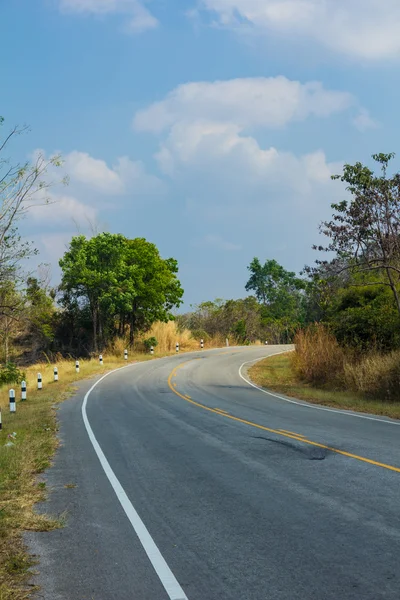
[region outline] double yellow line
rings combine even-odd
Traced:
[[[187,402],[197,407],[228,419],[245,424],[258,429],[307,444],[366,463],[379,467],[400,473],[400,468],[370,459],[331,447],[306,439],[303,435],[285,430],[277,430],[263,426],[259,424],[239,418],[218,409],[212,408],[195,401],[190,397],[179,392],[176,388],[176,384],[172,384],[172,378],[177,376],[177,370],[192,361],[186,361],[173,369],[168,378],[168,385],[172,392]]]

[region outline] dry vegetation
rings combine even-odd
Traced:
[[[8,396],[9,385],[0,387],[0,404],[3,420],[3,428],[0,432],[0,600],[21,600],[28,597],[33,590],[26,588],[27,575],[32,563],[23,546],[21,535],[24,530],[45,531],[62,526],[62,515],[56,515],[52,518],[34,512],[35,503],[44,499],[46,495],[45,483],[38,481],[38,475],[47,468],[57,447],[57,425],[55,405],[69,396],[75,382],[124,365],[123,353],[126,343],[119,339],[110,351],[103,354],[104,365],[100,366],[98,359],[80,360],[80,374],[75,374],[75,360],[57,360],[59,382],[54,382],[53,371],[54,365],[48,361],[26,368],[27,392],[27,402],[20,402],[20,386],[15,386],[17,402],[17,412],[10,415]],[[167,324],[156,324],[145,337],[155,336],[159,343],[155,350],[155,358],[175,352],[175,343],[179,342],[181,351],[198,350],[199,342],[191,338],[188,331],[178,332],[174,321]],[[153,357],[143,353],[143,345],[140,339],[129,355],[129,362],[149,360]],[[43,375],[43,390],[37,391],[37,372]],[[217,347],[223,340],[207,340],[206,348]]]
[[[358,354],[353,351],[342,349],[334,338],[325,327],[319,325],[297,334],[295,352],[269,358],[257,364],[249,370],[251,378],[261,386],[287,395],[315,403],[346,409],[400,418],[400,352],[393,352],[385,355],[374,352],[367,354]]]
[[[296,351],[293,357],[293,368],[300,378],[308,383],[321,386],[327,386],[334,389],[345,390],[361,394],[368,398],[379,400],[383,402],[393,402],[400,401],[400,351],[394,351],[384,354],[372,351],[363,354],[347,349],[342,349],[334,338],[323,325],[318,325],[298,333],[295,340],[296,346]]]

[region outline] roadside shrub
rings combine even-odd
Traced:
[[[195,329],[197,330],[192,330],[191,333],[192,338],[198,341],[200,341],[202,338],[204,342],[208,341],[210,338],[210,336],[205,330],[201,329]]]
[[[150,352],[151,347],[155,348],[158,344],[158,342],[156,338],[154,337],[150,337],[150,338],[143,340],[143,344],[148,352],[149,350]]]
[[[316,324],[304,330],[300,330],[295,337],[296,351],[292,357],[294,370],[300,378],[309,383],[320,385],[332,384],[338,387],[343,387],[344,363],[345,357],[342,349],[335,338],[326,327],[320,324]]]
[[[347,388],[354,391],[359,392],[368,397],[384,401],[392,402],[400,400],[400,351],[394,351],[385,355],[376,353],[365,356],[358,360],[347,360],[344,365],[344,377]]]
[[[24,372],[17,368],[15,364],[11,363],[7,363],[1,366],[0,371],[0,385],[5,384],[18,384],[22,382],[26,377]]]

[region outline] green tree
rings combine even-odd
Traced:
[[[54,323],[56,310],[54,304],[54,296],[51,291],[49,294],[46,289],[41,286],[37,278],[29,277],[27,280],[27,284],[25,292],[25,320],[27,324],[27,334],[32,350],[47,350],[54,339]]]
[[[246,291],[254,291],[258,301],[265,305],[291,304],[291,297],[297,298],[299,290],[304,288],[304,281],[297,277],[295,273],[287,271],[274,259],[268,260],[262,265],[258,258],[254,258],[248,268],[251,275],[245,287]],[[283,308],[284,312],[288,309]]]
[[[138,238],[131,240],[127,240],[126,253],[127,276],[132,277],[127,286],[128,294],[124,305],[124,309],[129,306],[128,311],[121,310],[121,320],[127,320],[129,327],[130,344],[133,343],[135,334],[140,331],[147,331],[153,323],[158,321],[167,322],[174,318],[172,311],[182,303],[183,290],[177,277],[178,269],[178,263],[174,258],[162,259],[156,246],[142,238]]]
[[[140,238],[130,240],[119,234],[102,233],[88,240],[83,236],[74,237],[71,241],[69,249],[61,260],[63,305],[75,310],[88,308],[91,316],[93,344],[94,351],[98,352],[99,344],[103,345],[116,333],[123,335],[128,328],[131,344],[136,332],[148,330],[155,321],[167,321],[173,318],[172,309],[180,305],[183,291],[177,278],[177,262],[173,259],[162,259],[155,245]]]

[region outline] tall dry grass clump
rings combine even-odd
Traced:
[[[182,331],[179,330],[175,321],[170,321],[166,323],[160,322],[154,323],[151,329],[141,337],[142,340],[153,337],[157,339],[158,344],[155,351],[162,353],[167,352],[171,352],[175,350],[176,343],[179,343],[181,350],[194,350],[198,348],[198,344],[191,336],[190,331],[186,329]]]
[[[175,351],[176,343],[178,343],[182,351],[198,350],[200,345],[200,340],[193,337],[191,331],[187,329],[180,330],[175,320],[167,323],[159,322],[153,324],[152,328],[146,333],[141,336],[136,349],[141,350],[143,345],[143,340],[153,337],[157,340],[158,344],[155,349],[156,353],[166,353]],[[211,337],[208,336],[205,340],[205,348],[216,348],[225,346],[225,340],[222,336],[218,335]]]
[[[357,353],[352,349],[341,348],[336,339],[325,326],[318,324],[298,332],[295,339],[296,351],[292,357],[294,370],[302,380],[316,386],[327,386],[333,389],[341,389],[360,394],[366,398],[389,402],[400,401],[400,351],[396,351],[386,354],[380,354],[376,352]]]
[[[177,342],[181,351],[194,351],[200,348],[200,340],[193,336],[190,330],[186,329],[180,329],[175,321],[170,321],[166,323],[162,322],[155,322],[149,331],[138,336],[131,350],[136,353],[148,353],[143,341],[153,338],[157,339],[157,344],[154,349],[156,355],[161,355],[175,352]],[[129,341],[125,338],[115,338],[108,346],[106,350],[110,355],[119,357],[123,355],[125,349],[129,347]],[[204,336],[204,345],[206,349],[224,347],[226,343],[225,337],[221,335],[209,336]],[[231,345],[235,345],[236,341],[230,338]]]
[[[330,333],[326,327],[320,324],[317,324],[304,330],[299,331],[295,338],[295,342],[296,350],[292,358],[295,371],[299,377],[309,383],[320,385],[333,384],[339,387],[343,382],[344,364],[345,356],[335,337]]]
[[[362,357],[358,360],[346,360],[344,366],[344,379],[347,389],[361,393],[368,397],[380,400],[391,402],[400,400],[400,351],[394,351],[385,355],[376,353],[372,353]]]

